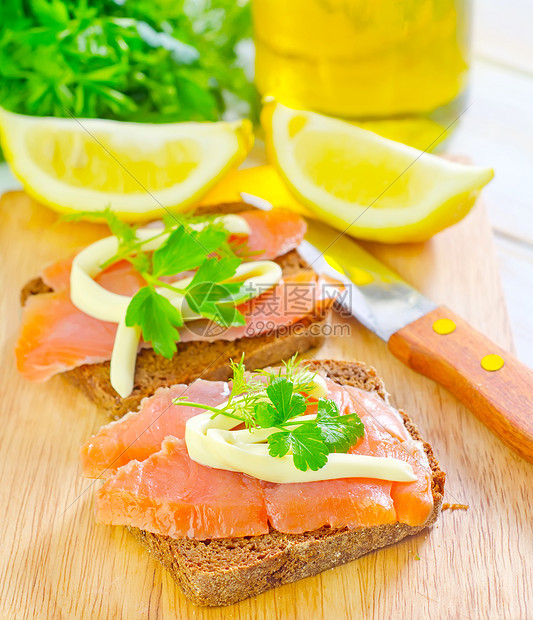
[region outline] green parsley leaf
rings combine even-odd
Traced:
[[[256,404],[254,415],[256,421],[259,427],[264,428],[268,428],[277,426],[280,422],[280,417],[275,407],[270,403],[261,401]]]
[[[334,401],[321,398],[318,402],[318,411],[316,421],[316,425],[320,432],[322,437],[328,446],[331,452],[347,452],[350,447],[356,443],[357,439],[364,435],[364,426],[359,417],[356,413],[344,415],[340,415],[337,405]]]
[[[292,431],[284,431],[272,434],[268,437],[269,453],[272,456],[285,456],[290,448],[293,454],[294,464],[297,469],[304,471],[308,469],[315,471],[324,466],[327,462],[327,458],[329,451],[323,440],[320,430],[313,424],[304,423]]]
[[[105,218],[107,224],[112,234],[117,237],[120,245],[131,245],[137,242],[135,233],[135,229],[119,219],[117,215],[108,207],[104,210],[102,214]]]
[[[238,293],[242,286],[243,282],[224,282],[234,276],[237,268],[242,261],[238,258],[225,257],[220,259],[208,258],[198,269],[187,289],[185,297],[190,309],[226,327],[245,324],[245,318],[237,309],[235,303],[231,300],[232,296]]]
[[[277,457],[282,457],[286,455],[291,447],[291,442],[290,438],[291,432],[289,431],[284,431],[280,432],[274,433],[268,437],[269,455]]]
[[[208,256],[217,250],[226,240],[228,233],[219,227],[207,226],[199,231],[188,229],[180,225],[170,233],[168,238],[153,254],[153,277],[169,276],[196,268],[204,262]]]
[[[236,326],[246,326],[246,318],[238,309],[235,303],[231,301],[214,301],[204,300],[202,304],[199,307],[199,313],[203,316],[212,320],[225,327]],[[216,289],[218,285],[211,285],[212,289]]]
[[[269,384],[266,389],[266,394],[272,403],[260,403],[256,410],[256,418],[259,425],[263,428],[267,428],[277,426],[283,424],[293,417],[303,414],[306,410],[307,404],[305,397],[298,393],[293,392],[293,383],[288,380],[284,377],[275,377]]]
[[[242,326],[246,325],[246,319],[243,314],[239,311],[233,303],[229,302],[227,303],[222,303],[212,304],[212,307],[206,308],[204,304],[201,309],[201,314],[206,317],[225,327],[238,326]]]
[[[288,414],[293,394],[293,383],[283,377],[277,377],[270,382],[266,389],[266,392],[273,405],[272,409],[275,410],[277,419],[274,425],[283,423],[290,417]]]
[[[223,299],[238,292],[242,286],[244,282],[224,282],[234,276],[238,267],[242,262],[240,258],[234,257],[224,257],[219,259],[211,257],[205,260],[200,266],[194,276],[189,286],[191,290],[200,284],[208,282],[208,283],[221,282],[221,286],[224,290],[220,289],[218,299]]]
[[[202,316],[215,322],[224,327],[237,326],[246,324],[246,320],[243,314],[239,311],[234,303],[230,301],[215,301],[221,295],[225,297],[226,292],[223,286],[218,285],[211,283],[204,283],[194,288],[192,292],[187,291],[186,298],[187,302],[190,308]]]
[[[121,258],[126,258],[139,273],[146,275],[150,270],[151,266],[151,262],[149,256],[143,252],[138,252],[138,253],[125,257],[121,256],[117,256],[103,264],[101,268],[105,268],[108,264],[112,264]],[[127,250],[124,251],[127,253]]]
[[[94,0],[79,2],[71,0],[15,0],[2,3],[3,17],[0,24],[0,105],[9,110],[28,115],[88,118],[111,118],[120,120],[147,122],[210,121],[221,120],[228,107],[254,118],[258,115],[258,96],[238,57],[238,43],[252,36],[249,0],[213,0],[196,2],[136,0]]]
[[[305,397],[298,393],[294,393],[294,383],[283,377],[276,377],[269,385],[266,390],[267,394],[278,412],[282,417],[282,423],[305,412],[307,406]]]
[[[144,340],[151,343],[155,352],[166,358],[171,358],[177,350],[176,343],[179,339],[178,328],[183,326],[183,321],[180,313],[166,298],[159,294],[151,287],[143,287],[135,294],[128,307],[126,315],[126,326],[140,326]]]

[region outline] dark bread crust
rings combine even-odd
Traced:
[[[65,379],[82,390],[96,405],[105,409],[107,414],[113,419],[118,419],[128,412],[137,410],[143,398],[151,395],[160,387],[167,387],[180,383],[188,384],[198,378],[210,380],[225,380],[231,376],[230,359],[238,360],[244,352],[246,368],[250,370],[267,366],[291,357],[297,352],[302,353],[321,344],[324,338],[322,334],[323,316],[315,316],[295,324],[285,331],[266,334],[252,338],[242,338],[234,341],[194,342],[179,344],[175,356],[169,360],[156,354],[150,349],[141,350],[137,358],[134,389],[131,394],[123,399],[115,392],[110,383],[110,362],[89,365],[85,365],[63,373]]]
[[[239,359],[244,352],[247,368],[254,369],[270,365],[318,346],[323,342],[322,327],[328,311],[309,316],[289,328],[255,337],[228,341],[178,343],[177,352],[172,359],[168,360],[156,354],[150,349],[145,349],[140,352],[137,359],[134,388],[129,396],[123,400],[113,389],[110,382],[110,362],[86,364],[63,373],[65,379],[79,388],[99,407],[103,408],[112,419],[118,419],[128,412],[138,408],[142,399],[153,394],[158,387],[190,382],[200,377],[212,380],[226,380],[231,374],[229,363],[231,359]],[[288,276],[310,266],[293,250],[274,260],[282,267],[283,275]],[[244,203],[228,203],[199,209],[195,213],[204,214],[219,214],[236,213],[254,208]],[[21,305],[32,295],[46,293],[52,290],[38,277],[25,284],[21,292]]]
[[[335,529],[327,527],[299,535],[284,534],[274,530],[263,536],[204,541],[164,537],[134,528],[129,528],[133,535],[167,569],[189,599],[195,604],[213,606],[232,604],[282,584],[290,583],[353,560],[371,551],[396,542],[409,535],[415,534],[434,523],[440,511],[443,499],[445,475],[440,469],[429,444],[423,444],[432,472],[432,489],[434,508],[427,522],[421,526],[414,527],[399,523],[352,530],[347,528]],[[309,362],[312,369],[323,373],[340,384],[349,385],[376,392],[386,401],[387,395],[383,383],[374,370],[361,363],[351,363],[328,360]],[[405,413],[401,412],[406,427],[413,439],[423,441],[416,426]]]

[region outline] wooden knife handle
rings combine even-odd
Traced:
[[[529,462],[533,462],[533,371],[513,356],[497,346],[459,317],[445,307],[440,307],[403,328],[391,336],[388,343],[390,351],[410,368],[432,379],[449,390],[509,447]]]

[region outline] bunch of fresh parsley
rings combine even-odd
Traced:
[[[11,111],[29,115],[89,118],[105,118],[143,122],[212,121],[221,119],[229,103],[241,102],[244,115],[256,115],[257,95],[239,62],[237,47],[240,41],[252,36],[248,0],[6,0],[2,4],[0,26],[0,106]]]
[[[120,260],[126,260],[138,271],[146,283],[132,298],[126,313],[126,326],[140,326],[144,341],[150,343],[155,352],[170,359],[177,350],[176,342],[180,340],[179,329],[184,324],[182,312],[157,290],[163,288],[179,294],[192,311],[225,327],[245,324],[245,319],[236,306],[245,300],[239,293],[243,285],[242,281],[227,281],[234,277],[243,259],[235,254],[234,247],[228,243],[229,233],[215,217],[208,219],[180,214],[165,219],[160,229],[154,229],[154,235],[146,240],[138,240],[136,229],[123,222],[109,209],[99,213],[83,212],[63,217],[67,220],[78,220],[82,218],[105,219],[112,233],[118,238],[118,248],[116,254],[100,266],[104,269]],[[182,288],[178,282],[169,281],[169,277],[194,270],[192,281]],[[165,241],[154,251],[146,251],[145,245],[162,236]],[[197,231],[193,226],[200,222],[203,226]]]
[[[311,402],[308,394],[313,386],[313,376],[296,362],[294,358],[285,364],[284,372],[260,371],[246,374],[243,357],[238,364],[232,363],[233,374],[232,389],[226,405],[220,408],[211,407],[201,403],[190,402],[185,397],[174,400],[175,404],[196,407],[212,412],[212,418],[222,414],[243,422],[247,428],[278,429],[268,437],[269,455],[276,457],[282,457],[291,452],[296,468],[303,471],[321,469],[327,462],[329,453],[346,452],[364,433],[364,425],[356,413],[341,415],[334,400],[322,398],[318,399],[316,419],[302,421],[298,418],[306,412]]]

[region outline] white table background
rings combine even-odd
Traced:
[[[533,368],[533,34],[533,2],[529,0],[478,0],[474,7],[473,56],[470,99],[472,106],[465,114],[459,127],[447,145],[448,151],[467,154],[478,164],[495,168],[495,177],[482,193],[488,208],[497,250],[502,281],[518,357]]]
[[[473,56],[470,95],[471,106],[463,116],[457,129],[447,144],[447,151],[469,156],[476,164],[490,166],[495,169],[495,177],[483,193],[488,208],[498,254],[501,275],[518,357],[533,368],[533,35],[533,0],[479,0],[474,7]],[[20,187],[5,163],[0,168],[0,192]]]

